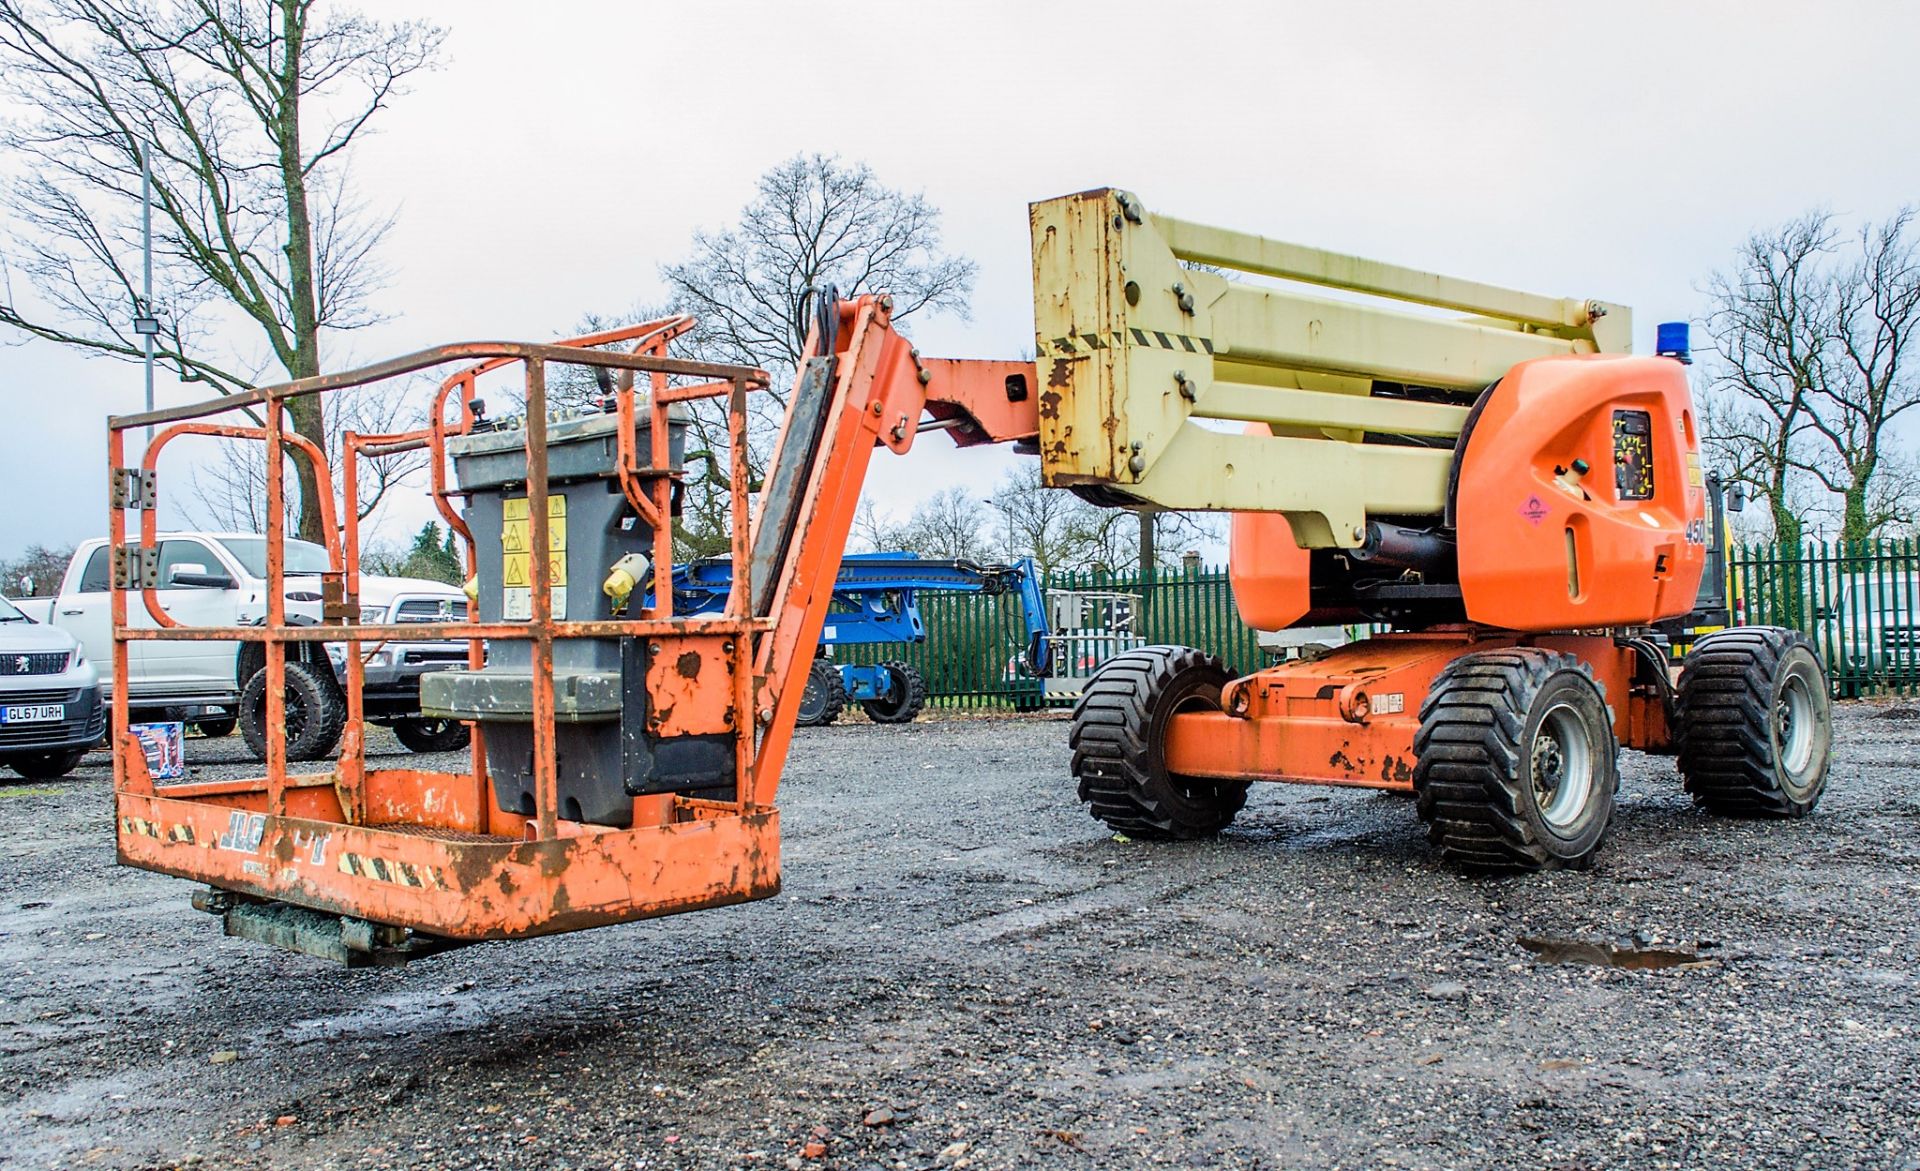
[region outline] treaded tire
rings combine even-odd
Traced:
[[[1245,803],[1249,783],[1170,774],[1165,765],[1163,741],[1171,716],[1186,710],[1219,710],[1221,689],[1232,677],[1220,659],[1191,648],[1161,645],[1136,649],[1109,659],[1095,674],[1073,712],[1070,745],[1079,798],[1095,818],[1132,838],[1168,840],[1209,838],[1229,824]]]
[[[23,777],[35,780],[48,780],[65,776],[78,766],[89,750],[83,748],[42,751],[13,757],[8,763],[12,769]]]
[[[811,666],[804,689],[796,722],[799,726],[821,726],[833,724],[842,713],[847,703],[847,694],[838,668],[828,660],[816,659]]]
[[[290,661],[285,664],[286,714],[285,747],[288,760],[313,760],[329,756],[338,744],[346,718],[346,701],[330,672],[306,662]],[[266,672],[264,668],[254,674],[243,691],[239,714],[240,728],[247,745],[257,758],[265,758]]]
[[[1420,709],[1421,724],[1415,738],[1414,787],[1419,815],[1427,826],[1429,840],[1449,863],[1480,870],[1519,871],[1586,867],[1604,837],[1618,781],[1616,744],[1604,695],[1585,664],[1573,655],[1537,648],[1519,647],[1461,655],[1441,670]]]
[[[201,737],[212,739],[224,738],[232,733],[237,725],[237,718],[232,716],[222,716],[220,717],[205,717],[192,722],[192,725]]]
[[[1811,813],[1825,788],[1831,756],[1832,723],[1828,683],[1812,643],[1800,632],[1772,627],[1742,627],[1714,633],[1697,642],[1683,665],[1676,704],[1677,762],[1685,788],[1701,806],[1720,815],[1795,818]]]
[[[403,746],[415,753],[429,753],[453,751],[467,747],[471,740],[471,730],[467,724],[457,720],[429,717],[411,717],[392,721],[392,730]]]
[[[893,699],[861,701],[861,706],[866,715],[876,723],[897,724],[913,722],[924,708],[927,697],[926,680],[916,669],[904,662],[890,661],[878,665],[892,677],[895,694]]]

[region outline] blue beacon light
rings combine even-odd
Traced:
[[[1658,356],[1673,358],[1684,364],[1691,364],[1690,325],[1685,321],[1673,322],[1662,322],[1657,325],[1655,352]]]

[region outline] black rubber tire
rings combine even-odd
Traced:
[[[223,738],[232,734],[237,725],[237,716],[223,716],[221,717],[206,717],[193,721],[192,725],[201,737],[212,739]]]
[[[9,766],[23,777],[35,780],[49,780],[65,776],[76,768],[87,754],[87,748],[75,748],[43,751],[15,756],[8,761]]]
[[[1740,627],[1710,634],[1695,644],[1681,672],[1676,709],[1677,762],[1685,788],[1702,807],[1721,815],[1796,819],[1812,812],[1825,788],[1831,757],[1832,727],[1828,681],[1811,641],[1797,631],[1768,627]],[[1796,709],[1810,739],[1802,748],[1794,742]]]
[[[453,751],[467,747],[471,740],[471,730],[468,724],[457,720],[432,717],[410,717],[394,720],[391,725],[392,730],[403,746],[415,753],[431,753]]]
[[[926,705],[927,693],[926,680],[914,667],[904,662],[890,661],[878,665],[891,676],[894,695],[891,699],[861,701],[862,710],[873,722],[887,724],[900,724],[914,721]]]
[[[817,659],[812,664],[804,689],[796,722],[800,726],[823,726],[835,723],[847,704],[847,694],[838,668],[829,660]]]
[[[1220,659],[1193,648],[1160,645],[1139,648],[1114,657],[1099,668],[1073,712],[1070,740],[1072,768],[1080,797],[1095,818],[1131,838],[1165,840],[1207,838],[1225,828],[1245,804],[1249,783],[1170,774],[1164,763],[1163,740],[1170,717],[1184,710],[1219,710],[1221,689],[1232,678]]]
[[[345,699],[330,671],[305,662],[290,661],[285,664],[286,715],[285,746],[288,760],[313,760],[328,756],[335,750],[343,730],[346,716]],[[255,758],[265,758],[266,670],[256,672],[243,691],[239,716],[242,735]]]
[[[1462,655],[1441,671],[1420,708],[1421,724],[1415,738],[1414,786],[1419,816],[1427,825],[1429,839],[1447,861],[1472,870],[1524,871],[1587,867],[1604,838],[1618,784],[1617,747],[1604,695],[1585,663],[1571,655],[1539,648],[1517,647]],[[1580,736],[1587,774],[1584,792],[1572,792],[1573,807],[1552,816],[1569,746],[1561,737]]]

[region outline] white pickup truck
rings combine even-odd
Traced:
[[[184,719],[211,736],[228,734],[237,720],[255,754],[265,754],[264,652],[259,644],[227,641],[135,641],[128,643],[129,701],[135,719]],[[158,537],[161,608],[182,625],[219,626],[255,624],[265,620],[266,539],[245,533],[169,532]],[[365,712],[369,721],[389,724],[403,744],[415,751],[443,751],[465,746],[469,732],[464,723],[421,717],[418,708],[419,678],[425,673],[467,663],[466,643],[391,641],[375,646],[365,644]],[[107,540],[95,539],[78,546],[56,597],[16,602],[29,616],[71,633],[99,668],[104,691],[111,699],[111,551]],[[333,752],[344,724],[343,644],[305,644],[307,657],[287,664],[286,742],[289,759],[317,759]],[[465,618],[466,598],[458,588],[434,581],[365,575],[360,578],[363,621],[430,622]],[[317,622],[320,617],[320,573],[331,568],[326,550],[310,542],[285,541],[285,607],[290,622]],[[136,593],[129,596],[129,622],[137,628],[156,625]]]

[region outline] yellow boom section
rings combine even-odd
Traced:
[[[1631,313],[1622,306],[1519,292],[1155,215],[1127,191],[1100,189],[1031,204],[1042,460],[1047,485],[1101,489],[1110,498],[1181,510],[1280,511],[1288,516],[1297,540],[1310,547],[1359,545],[1368,514],[1431,515],[1443,511],[1452,447],[1476,394],[1517,363],[1537,357],[1630,350]],[[1269,424],[1272,436],[1201,426],[1195,420]],[[1311,285],[1366,295],[1349,301],[1310,294]]]

